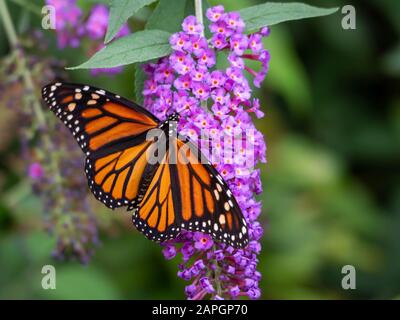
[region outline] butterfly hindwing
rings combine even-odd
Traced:
[[[177,209],[171,182],[172,181],[171,172],[170,155],[166,152],[160,164],[149,165],[147,170],[152,171],[152,179],[147,189],[138,205],[135,209],[133,217],[133,222],[137,229],[143,233],[149,239],[160,242],[174,238],[179,234],[180,230],[179,225],[179,216],[176,215]]]
[[[117,151],[107,153],[103,156],[99,156],[91,155],[87,157],[85,169],[91,191],[99,201],[103,202],[108,207],[113,209],[117,207],[126,206],[134,206],[141,189],[140,178],[144,173],[147,163],[148,154],[153,148],[153,142],[144,140],[143,142]]]
[[[248,229],[240,208],[228,186],[212,165],[206,161],[204,157],[194,144],[188,140],[184,141],[174,138],[168,145],[176,147],[176,162],[171,164],[171,149],[166,155],[163,162],[157,168],[145,195],[138,205],[133,218],[134,225],[151,240],[162,241],[174,238],[181,230],[198,231],[210,234],[214,239],[236,247],[244,247],[248,242]]]
[[[234,196],[226,183],[214,167],[191,141],[187,139],[183,140],[177,138],[177,171],[180,197],[182,205],[181,212],[182,219],[181,224],[181,229],[200,231],[210,234],[215,240],[223,242],[236,247],[243,247],[247,245],[248,241],[248,232],[247,225],[240,208]]]

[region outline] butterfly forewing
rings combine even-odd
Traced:
[[[50,108],[70,130],[87,157],[85,168],[90,188],[96,198],[110,208],[114,208],[134,204],[138,193],[138,176],[144,169],[146,165],[146,151],[151,147],[151,142],[146,140],[146,133],[150,130],[157,127],[159,120],[143,108],[119,96],[98,88],[82,85],[59,83],[54,83],[43,88],[42,92],[43,98]]]
[[[84,85],[80,85],[60,83],[54,83],[43,88],[42,92],[43,98],[50,108],[70,130],[78,143],[87,155],[114,146],[118,149],[124,148],[124,142],[130,142],[143,133],[158,126],[159,120],[143,108],[119,96],[94,87]]]

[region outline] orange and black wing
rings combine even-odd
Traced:
[[[112,209],[123,206],[128,206],[128,210],[132,210],[136,205],[139,197],[145,191],[148,184],[143,183],[142,176],[146,177],[147,160],[153,150],[155,145],[153,141],[143,141],[143,142],[126,148],[119,151],[107,152],[105,155],[93,154],[87,157],[85,169],[91,191],[99,201],[103,202],[106,206]]]
[[[238,248],[245,247],[248,243],[248,228],[240,208],[232,193],[226,183],[216,170],[205,158],[194,144],[187,140],[173,138],[169,146],[174,146],[175,150],[171,150],[166,154],[164,163],[158,166],[146,194],[138,204],[133,219],[135,226],[151,240],[162,241],[174,238],[181,230],[198,231],[210,234],[214,240],[223,242]],[[170,161],[173,157],[177,161]]]
[[[173,178],[171,174],[172,165],[170,163],[170,154],[166,152],[161,163],[152,165],[149,164],[146,170],[148,175],[153,176],[144,195],[141,200],[134,209],[135,209],[132,219],[135,226],[140,231],[148,238],[155,241],[160,242],[174,238],[179,234],[180,230],[179,224],[180,220],[176,214],[177,204],[174,196],[171,182]]]
[[[42,95],[44,100],[50,108],[70,130],[86,155],[89,155],[102,149],[121,145],[122,142],[131,141],[151,129],[157,127],[159,120],[153,115],[145,109],[134,103],[119,96],[98,88],[91,87],[87,85],[83,85],[60,83],[56,83],[45,86],[42,90]]]
[[[85,85],[58,83],[54,83],[43,87],[42,92],[43,98],[51,110],[55,113],[71,132],[87,157],[85,170],[90,187],[96,198],[111,208],[127,205],[132,207],[139,192],[139,182],[142,174],[147,164],[146,159],[146,154],[151,148],[153,142],[145,140],[148,131],[158,126],[159,120],[145,109],[132,102],[110,92]]]

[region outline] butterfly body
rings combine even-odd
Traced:
[[[132,219],[135,226],[149,239],[160,242],[175,238],[183,230],[204,232],[210,234],[214,239],[239,248],[246,246],[248,242],[248,232],[247,225],[240,208],[228,186],[214,167],[188,138],[182,137],[176,131],[176,124],[179,119],[179,114],[175,113],[162,122],[145,109],[130,101],[107,91],[85,85],[60,83],[53,83],[43,88],[42,93],[44,100],[50,108],[70,130],[86,156],[85,169],[90,189],[96,198],[110,208],[126,207],[133,212]]]

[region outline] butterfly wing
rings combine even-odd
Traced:
[[[83,85],[58,83],[46,85],[42,90],[42,95],[44,100],[50,108],[70,130],[78,143],[87,155],[105,148],[109,148],[115,146],[121,146],[122,142],[130,141],[131,145],[133,140],[150,129],[157,127],[159,120],[145,109],[134,103],[119,96],[98,88]]]
[[[158,126],[159,120],[143,108],[119,96],[103,90],[85,85],[54,83],[43,88],[42,92],[43,98],[50,108],[69,129],[84,152],[87,156],[85,169],[90,188],[96,197],[108,207],[113,208],[133,204],[140,190],[139,182],[141,175],[146,166],[146,153],[152,150],[152,142],[145,139],[148,131]]]
[[[129,206],[129,208],[135,205],[140,194],[144,192],[146,184],[141,183],[141,177],[145,175],[145,171],[147,164],[147,160],[154,147],[154,142],[145,140],[141,143],[127,147],[118,151],[108,152],[99,156],[95,154],[89,155],[86,160],[86,164],[85,169],[91,191],[99,201],[103,202],[106,206],[112,209],[123,206]]]
[[[42,94],[45,101],[51,109],[71,131],[80,146],[87,156],[85,168],[90,187],[96,198],[111,208],[128,205],[128,209],[135,209],[133,220],[135,226],[149,238],[158,242],[173,238],[182,230],[201,231],[209,234],[216,240],[224,242],[238,248],[243,247],[248,243],[247,226],[240,209],[232,193],[222,178],[211,164],[203,161],[204,157],[195,145],[186,140],[171,138],[170,145],[177,157],[176,161],[171,161],[171,152],[165,152],[162,163],[149,164],[148,157],[158,147],[154,140],[146,140],[148,131],[159,127],[159,120],[143,108],[125,99],[101,89],[82,85],[55,83],[43,88]]]
[[[180,220],[176,212],[177,207],[176,197],[173,193],[172,184],[173,177],[171,176],[171,172],[173,165],[170,164],[170,157],[168,152],[166,152],[160,164],[148,165],[147,170],[152,177],[151,181],[142,199],[137,205],[132,218],[135,226],[140,231],[149,239],[160,242],[174,238],[179,234],[180,230],[179,224]]]
[[[210,234],[214,240],[220,241],[238,248],[246,246],[248,242],[248,231],[246,222],[239,206],[228,186],[216,170],[205,158],[194,144],[187,140],[172,138],[173,142],[169,144],[176,147],[175,163],[171,162],[172,155],[175,151],[170,149],[164,158],[164,162],[158,166],[146,194],[138,204],[133,219],[135,226],[151,240],[162,241],[175,237],[181,230],[198,231]]]

